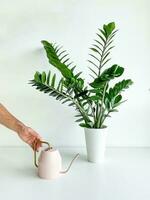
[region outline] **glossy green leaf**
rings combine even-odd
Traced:
[[[74,77],[73,76],[73,72],[66,66],[68,65],[65,65],[66,60],[63,62],[61,62],[60,53],[58,56],[56,50],[53,44],[48,42],[48,41],[43,40],[43,41],[40,42],[42,43],[47,54],[48,60],[49,58],[49,63],[51,64],[59,70],[63,76],[63,77],[68,78]]]
[[[54,74],[52,79],[51,86],[54,87],[55,86],[56,74]]]
[[[46,81],[49,86],[51,73],[49,70],[47,77],[47,81]]]
[[[129,88],[129,85],[130,87],[133,83],[131,79],[126,79],[128,80],[123,80],[115,84],[114,87],[109,89],[109,94],[111,97],[112,98],[119,94],[126,89]]]
[[[94,88],[103,88],[105,84],[105,81],[103,81],[99,78],[96,78],[91,84],[90,82],[90,86]]]
[[[84,118],[82,117],[78,119],[75,121],[78,122],[84,121]]]
[[[122,99],[122,97],[123,96],[119,95],[115,97],[114,104],[115,104],[119,103]]]
[[[103,26],[103,30],[104,30],[107,37],[108,38],[112,33],[115,29],[115,24],[116,23],[112,22],[108,24]]]
[[[40,75],[41,74],[37,71],[34,75],[34,80],[38,82],[41,82]]]
[[[104,71],[102,74],[91,83],[89,84],[94,88],[100,88],[104,86],[106,82],[111,80],[115,78],[116,77],[118,77],[122,75],[124,71],[124,68],[117,65],[113,65],[113,66],[105,70]]]
[[[110,102],[108,98],[107,99],[106,97],[104,102],[107,110],[111,109],[110,108]]]
[[[111,67],[105,70],[103,70],[105,71],[101,74],[100,79],[104,81],[108,81],[115,78],[116,77],[118,77],[122,75],[124,71],[124,68],[119,66],[119,65],[116,64]]]
[[[46,73],[44,72],[42,72],[42,78],[41,76],[42,82],[43,83],[45,83],[46,79]]]
[[[95,95],[91,96],[90,95],[89,100],[96,101],[100,100],[100,97],[98,96],[93,96]]]
[[[91,126],[89,124],[81,123],[78,125],[85,128],[91,128]]]

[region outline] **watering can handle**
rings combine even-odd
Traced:
[[[37,168],[38,167],[37,160],[37,153],[35,149],[34,150],[34,164]],[[45,141],[41,141],[42,145],[43,143],[48,145],[48,148],[52,149],[50,148],[52,148],[49,143]]]

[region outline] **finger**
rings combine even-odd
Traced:
[[[36,138],[36,137],[30,134],[28,135],[23,139],[29,144],[32,144]]]
[[[41,141],[39,140],[38,139],[36,147],[38,152],[39,149],[42,145]]]
[[[32,138],[34,137],[30,138],[27,140],[27,143],[30,145],[34,145],[35,147],[36,143],[35,145],[36,141],[36,138]]]
[[[34,151],[36,151],[37,147],[37,140],[35,138],[31,145]]]
[[[42,141],[42,137],[39,135],[37,135],[36,138],[41,141]]]
[[[34,144],[34,150],[38,151],[41,146],[41,141],[40,140],[36,138],[33,144]]]

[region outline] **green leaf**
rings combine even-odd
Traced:
[[[42,72],[42,78],[41,76],[42,82],[43,83],[45,83],[46,79],[46,73],[44,72]]]
[[[118,112],[118,110],[116,109],[112,109],[108,112],[112,113],[110,112]]]
[[[105,81],[103,81],[99,78],[95,78],[97,79],[93,79],[95,80],[91,83],[90,84],[91,87],[95,88],[99,88],[99,89],[104,87],[105,83]]]
[[[113,108],[115,108],[122,104],[123,103],[127,101],[125,100],[120,102],[119,102],[113,105]]]
[[[47,93],[48,93],[50,97],[51,96],[55,98],[57,100],[62,101],[62,103],[70,102],[71,104],[71,101],[73,106],[75,105],[73,101],[73,98],[68,94],[65,93],[67,92],[63,90],[63,78],[59,81],[57,86],[55,88],[56,76],[54,73],[52,80],[53,81],[50,81],[50,76],[51,72],[49,70],[47,77],[46,74],[44,71],[41,75],[39,72],[36,72],[34,76],[36,78],[29,83],[33,84],[31,85],[37,88],[36,89],[42,92]],[[46,76],[47,78],[47,80],[45,80],[45,78]],[[48,84],[46,83],[50,82],[52,83]],[[43,78],[43,81],[41,81],[42,79]],[[42,76],[43,74],[43,77]],[[48,80],[49,78],[49,81]]]
[[[128,80],[123,80],[117,83],[116,83],[114,87],[109,89],[108,96],[109,94],[111,104],[112,106],[112,108],[114,108],[118,106],[122,103],[125,101],[122,101],[121,103],[122,97],[120,93],[124,91],[125,89],[129,88],[129,86],[133,84],[132,80],[130,79],[126,79]]]
[[[75,66],[71,68],[72,73],[76,67],[77,66]]]
[[[63,85],[63,78],[61,78],[58,84],[57,89],[58,90],[60,90],[61,85]]]
[[[99,49],[100,56],[102,51],[104,51],[100,48],[102,47],[97,46],[99,45],[93,44],[93,46],[95,49],[96,47],[98,51]]]
[[[76,74],[75,77],[76,78],[77,78],[83,73],[81,72],[80,72]]]
[[[78,88],[82,90],[82,89],[84,86],[84,80],[80,78],[78,78],[77,81]]]
[[[85,123],[80,123],[79,126],[84,127],[84,128],[87,127]]]
[[[101,128],[101,129],[106,128],[108,127],[106,125],[102,125]]]
[[[52,79],[51,86],[54,87],[55,86],[56,74],[54,74]]]
[[[107,38],[111,35],[115,28],[115,24],[116,23],[112,22],[108,24],[103,26],[103,29],[105,33]]]
[[[70,99],[66,99],[61,103],[63,104],[67,102],[70,102]]]
[[[74,106],[75,104],[74,103],[70,103],[70,104],[67,105],[69,106]]]
[[[103,34],[103,35],[106,39],[107,37],[107,35],[105,31],[101,29],[98,30]]]
[[[93,128],[88,124],[82,123],[78,124],[82,127],[87,128]]]
[[[93,61],[89,60],[87,61],[90,63],[98,69],[99,69],[98,65],[96,65]]]
[[[81,117],[81,114],[79,113],[80,114],[76,114],[75,117]]]
[[[119,66],[119,65],[116,64],[111,67],[105,70],[103,70],[105,71],[101,74],[100,79],[104,81],[108,81],[115,78],[116,77],[118,77],[122,75],[124,71],[124,68]]]
[[[105,45],[106,43],[105,37],[104,39],[100,34],[99,34],[97,34],[100,39],[102,40]]]
[[[133,84],[133,81],[130,79],[126,79],[128,80],[123,80],[115,84],[114,87],[109,89],[109,94],[111,97],[112,98],[116,96],[126,89],[130,87],[129,86]]]
[[[109,111],[110,107],[110,102],[108,98],[106,97],[105,96],[105,101],[104,102],[107,110]]]
[[[111,87],[109,90],[109,95],[111,99],[113,99],[115,95],[114,96],[114,91]]]
[[[107,62],[111,59],[109,58],[110,50],[114,47],[110,44],[114,41],[112,40],[115,35],[116,31],[115,30],[115,24],[116,23],[112,22],[108,24],[103,26],[103,29],[99,29],[99,33],[97,33],[98,37],[98,39],[93,41],[95,41],[95,44],[92,45],[92,48],[89,48],[93,51],[92,52],[90,55],[93,59],[94,57],[94,61],[90,59],[89,61],[93,68],[93,66],[99,69],[96,71],[91,68],[90,69],[92,72],[93,73],[89,75],[94,79],[95,79],[95,73],[97,78],[100,76],[101,72],[101,68],[107,64]],[[100,87],[95,84],[92,86],[92,84],[90,85],[93,87],[98,87]],[[96,64],[95,62],[96,60]],[[94,76],[93,74],[94,72]],[[94,86],[95,85],[97,86]]]
[[[72,78],[73,76],[73,74],[71,70],[66,67],[66,65],[57,61],[53,61],[52,64],[53,62],[53,66],[54,66],[60,71],[63,76],[63,77],[68,78]]]
[[[34,80],[38,82],[41,82],[40,75],[41,74],[37,71],[34,75]]]
[[[69,69],[65,63],[66,61],[67,63],[66,59],[64,62],[62,62],[60,57],[62,53],[63,55],[64,51],[58,54],[58,52],[54,46],[54,44],[50,43],[47,41],[43,40],[43,41],[40,42],[42,43],[47,54],[48,59],[50,64],[51,64],[58,69],[65,78],[69,78],[73,77],[73,72]]]
[[[74,98],[83,97],[87,94],[87,92],[89,91],[85,90],[81,92],[77,94],[76,94]]]
[[[97,101],[101,99],[100,98],[99,96],[92,95],[94,96],[90,96],[88,99],[93,101]]]
[[[86,101],[82,104],[83,106],[83,107],[88,104],[88,101]]]
[[[92,93],[99,93],[100,91],[100,89],[98,88],[93,88],[95,89],[90,89],[89,92]]]
[[[123,96],[120,95],[116,96],[116,97],[114,101],[114,105],[115,104],[119,103],[122,99],[122,97]]]
[[[90,86],[92,86],[94,88],[99,88],[104,87],[104,86],[106,82],[111,80],[115,78],[116,77],[118,77],[122,75],[124,71],[124,68],[117,65],[113,65],[113,66],[103,71],[102,74],[91,83],[90,82]]]
[[[84,119],[83,117],[78,119],[77,118],[76,122],[80,122],[85,120]]]
[[[46,81],[49,86],[50,81],[50,77],[51,73],[49,70],[47,77],[47,81]]]

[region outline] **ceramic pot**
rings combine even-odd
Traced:
[[[104,161],[104,157],[105,153],[106,143],[107,129],[105,128],[101,129],[85,128],[84,129],[85,133],[85,137],[87,153],[87,158],[89,162],[99,163]]]

